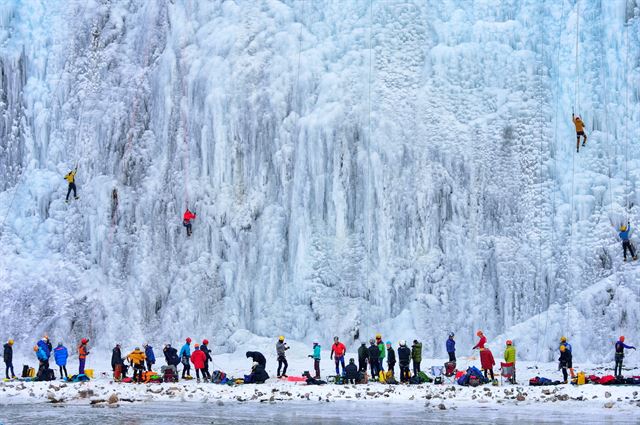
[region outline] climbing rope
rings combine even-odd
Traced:
[[[629,37],[629,25],[625,23],[625,42],[626,46],[625,69],[625,147],[624,151],[625,173],[625,189],[626,213],[626,221],[630,221],[630,205],[629,201],[630,193],[627,186],[629,185],[628,158],[629,132],[629,122],[631,117],[627,116],[629,112],[629,75],[628,77],[629,69],[629,54],[630,50]]]
[[[371,185],[371,171],[370,154],[372,142],[372,111],[371,104],[372,98],[371,94],[373,63],[372,64],[373,54],[372,56],[373,46],[372,42],[373,22],[373,0],[369,0],[369,5],[369,59],[368,82],[368,138],[367,161],[367,189],[365,193],[371,193],[370,189]],[[366,229],[364,229],[365,238],[366,260],[366,287],[370,288],[371,239],[371,224],[368,217],[369,209],[367,209],[365,203],[365,223]],[[369,296],[369,313],[371,313],[371,305],[372,301],[371,296]]]
[[[579,56],[579,35],[580,13],[580,2],[581,1],[577,0],[576,5],[576,33],[575,54],[576,72],[576,76],[574,86],[575,93],[574,94],[574,108],[577,113],[580,109],[579,90],[580,75]]]

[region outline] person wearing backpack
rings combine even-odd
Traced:
[[[318,342],[314,342],[313,345],[313,354],[308,356],[312,358],[313,358],[314,362],[315,379],[320,379],[320,369],[321,351],[321,347]]]
[[[200,381],[200,376],[202,373],[202,378],[205,379],[206,377],[203,371],[206,358],[205,354],[200,348],[199,344],[195,344],[194,351],[191,356],[191,362],[193,363],[196,373],[196,377],[198,384]]]
[[[60,374],[60,378],[68,378],[68,375],[66,367],[68,356],[68,349],[64,346],[62,342],[59,342],[57,346],[54,350],[54,357],[56,364],[59,368]]]
[[[154,348],[147,343],[146,342],[143,346],[145,350],[146,363],[148,371],[152,371],[152,368],[156,361],[155,355],[153,349]]]
[[[14,370],[13,361],[13,348],[14,340],[10,338],[4,345],[3,359],[5,364],[6,374],[6,379],[13,379],[16,378]],[[11,378],[10,378],[9,371],[11,371]]]
[[[39,362],[39,366],[37,374],[36,380],[41,381],[46,379],[47,370],[49,369],[49,358],[44,348],[37,345],[32,348],[36,354],[37,359]]]
[[[446,342],[446,350],[448,354],[450,363],[451,362],[456,362],[455,347],[454,333],[450,331],[448,338]]]
[[[562,371],[563,377],[563,383],[566,384],[568,383],[568,376],[567,369],[572,366],[572,353],[565,345],[561,345],[560,348],[559,367]]]
[[[368,349],[368,355],[371,371],[371,377],[375,380],[379,375],[380,370],[378,365],[379,363],[379,349],[376,344],[374,339],[370,339],[370,345]]]
[[[620,336],[618,341],[615,344],[615,359],[614,376],[619,377],[617,376],[622,376],[622,368],[624,356],[624,349],[631,349],[636,350],[635,346],[629,346],[624,343],[625,339],[625,336]]]
[[[359,372],[366,372],[367,368],[367,364],[369,357],[369,353],[365,342],[363,341],[362,341],[360,346],[358,349],[358,360]]]
[[[115,379],[122,379],[126,377],[126,369],[122,355],[121,346],[118,342],[112,351],[111,364]],[[119,370],[117,373],[117,369]]]
[[[334,359],[335,365],[336,375],[340,375],[340,365],[342,366],[342,370],[344,374],[345,363],[344,358],[346,352],[346,348],[344,344],[340,342],[338,337],[336,335],[334,338],[334,343],[331,348],[330,359]]]
[[[278,360],[277,376],[278,378],[287,377],[287,373],[288,363],[286,359],[286,351],[290,348],[285,342],[285,336],[280,336],[276,344],[277,362]],[[281,369],[283,366],[282,372],[281,374]]]
[[[89,353],[87,346],[89,339],[87,338],[82,338],[81,341],[80,345],[78,347],[79,369],[79,374],[84,374],[85,366],[86,362],[86,358]]]
[[[126,357],[129,361],[133,368],[133,381],[139,383],[143,381],[143,373],[145,369],[145,361],[146,357],[145,352],[141,351],[139,347],[135,347],[135,349]]]
[[[397,351],[399,363],[400,371],[400,381],[404,383],[409,382],[411,375],[409,367],[412,354],[412,350],[409,349],[406,345],[406,341],[400,339],[399,343],[399,347]]]
[[[567,338],[566,336],[562,336],[560,339],[560,346],[564,346],[565,347],[567,351],[569,351],[571,359],[572,359],[572,346],[568,343]],[[575,378],[575,375],[574,370],[572,364],[572,360],[571,360],[568,365],[568,369],[570,374],[571,379]]]
[[[504,356],[505,363],[513,363],[513,373],[510,380],[511,383],[514,384],[516,383],[516,350],[511,340],[507,340],[505,349]]]
[[[190,337],[187,337],[184,344],[180,350],[179,357],[183,366],[182,379],[189,377],[191,380],[190,371],[190,360],[191,354],[190,345],[192,341]]]
[[[422,349],[422,343],[415,339],[414,338],[413,344],[411,348],[411,356],[413,363],[413,371],[415,377],[420,373],[421,369]]]
[[[394,370],[396,362],[396,356],[390,341],[386,341],[387,355],[387,359],[388,371],[390,371],[392,376],[394,375]]]
[[[209,371],[209,361],[213,362],[212,361],[211,351],[208,347],[209,342],[207,339],[203,339],[202,343],[200,346],[200,351],[202,351],[205,355],[205,360],[203,372],[204,376],[203,378],[206,379],[211,380],[211,375]]]
[[[382,334],[378,333],[375,338],[376,338],[376,343],[378,347],[379,352],[378,363],[378,373],[383,372],[384,372],[384,360],[386,356],[386,348],[384,343],[382,339]]]

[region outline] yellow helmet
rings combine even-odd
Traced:
[[[9,339],[8,342],[9,345],[13,345],[14,344],[14,340],[13,339]]]
[[[562,336],[560,339],[561,342],[566,342],[567,340],[566,336]]]
[[[383,336],[379,333],[376,334],[376,339],[381,339],[382,337]]]
[[[620,227],[620,231],[625,232],[627,230],[627,226],[625,225],[621,225]]]
[[[279,341],[284,341],[285,337],[283,336],[279,336]]]
[[[561,352],[562,352],[566,351],[566,346],[562,345],[559,347],[559,348]]]

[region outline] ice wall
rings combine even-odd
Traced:
[[[72,340],[88,334],[100,348],[119,341],[174,341],[187,335],[208,337],[218,349],[229,348],[225,339],[238,328],[267,336],[283,334],[307,341],[341,335],[349,344],[380,331],[388,338],[423,339],[427,355],[443,355],[446,332],[456,331],[461,348],[470,344],[477,329],[514,338],[524,358],[549,359],[557,337],[566,333],[581,359],[606,360],[615,335],[625,333],[631,341],[640,339],[640,273],[635,265],[623,264],[614,226],[627,218],[640,224],[638,202],[640,91],[640,7],[635,0],[525,1],[498,0],[396,1],[79,1],[57,2],[30,0],[0,3],[0,191],[0,336],[29,342],[43,332]],[[575,156],[571,108],[583,115],[589,136],[588,146]],[[65,205],[66,183],[61,177],[77,164],[80,200]],[[198,213],[193,236],[187,240],[180,217],[187,205]]]

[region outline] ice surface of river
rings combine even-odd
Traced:
[[[353,424],[356,419],[365,420],[369,424],[396,423],[411,424],[415,423],[482,424],[574,424],[578,414],[582,424],[609,424],[639,423],[640,414],[613,410],[591,409],[577,411],[557,408],[529,406],[501,408],[496,406],[452,409],[442,411],[427,407],[422,402],[397,404],[360,402],[316,403],[272,403],[268,404],[240,403],[211,404],[201,403],[178,402],[174,403],[148,403],[125,405],[115,408],[104,407],[96,408],[85,405],[67,405],[55,406],[48,404],[10,405],[0,406],[0,421],[2,425],[17,424],[54,424],[58,425],[84,423],[105,424],[174,424],[179,423],[202,424],[252,424],[257,422],[279,424]]]

